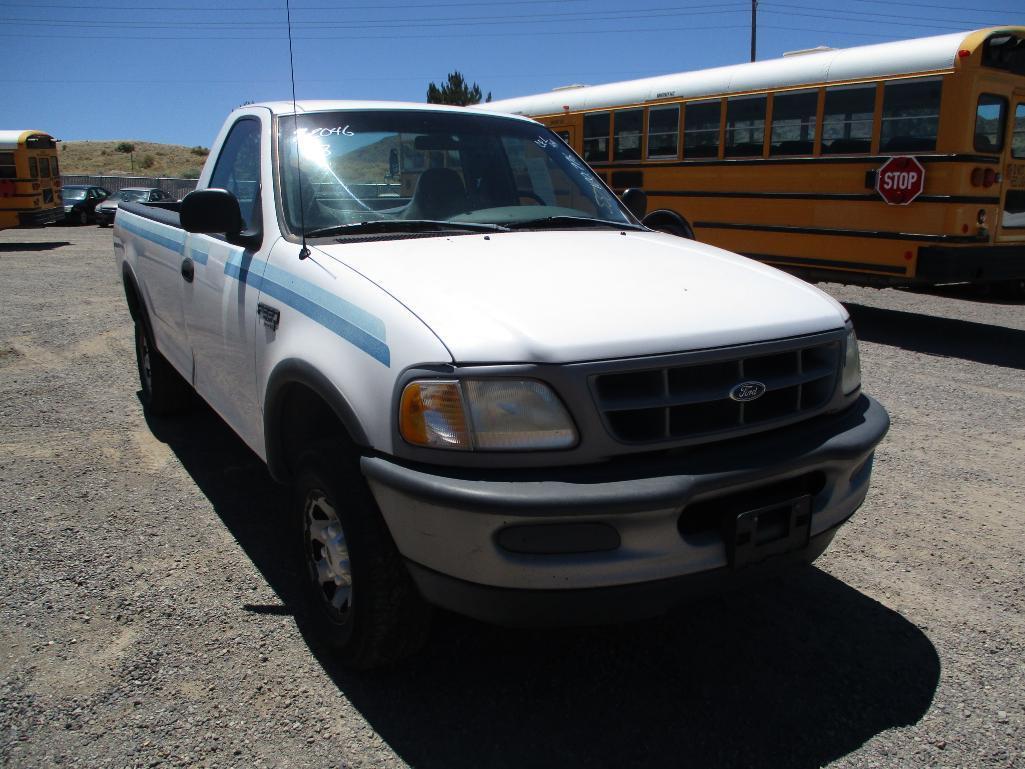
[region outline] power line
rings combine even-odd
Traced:
[[[952,32],[964,32],[981,27],[996,27],[996,24],[984,24],[980,22],[969,22],[964,19],[953,19],[939,18],[935,19],[939,24],[924,23],[914,16],[904,16],[891,13],[880,13],[876,15],[902,19],[908,21],[915,22],[915,27],[935,30],[948,30]],[[859,24],[879,24],[884,22],[884,18],[861,18],[843,13],[818,13],[802,12],[801,16],[807,18],[823,18],[836,22],[853,22]],[[780,3],[765,3],[761,6],[771,8],[792,8],[800,6],[787,5]]]
[[[489,17],[438,17],[410,20],[398,23],[393,20],[376,20],[341,22],[309,21],[300,24],[318,29],[415,28],[427,26],[473,26],[500,22],[523,23],[576,23],[594,21],[615,21],[630,20],[636,15],[636,11],[610,11],[591,14],[568,13],[516,15]],[[13,22],[29,26],[67,26],[92,28],[127,29],[207,29],[211,27],[245,27],[267,29],[283,29],[285,25],[279,22],[163,22],[122,20],[92,21],[30,19],[1,17],[0,21]],[[711,15],[735,13],[746,10],[744,3],[731,6],[723,6],[721,10],[681,10],[670,7],[642,9],[646,16],[659,18],[698,15]],[[292,27],[299,26],[300,22],[295,22]]]
[[[811,12],[818,9],[810,9],[805,6],[783,3],[762,1],[762,7],[791,9],[801,11],[800,16],[870,23],[884,19],[891,19],[908,20],[918,22],[917,26],[936,26],[921,23],[921,17],[904,15],[857,11],[851,10],[823,15]],[[994,23],[983,24],[976,20],[950,19],[931,19],[944,25],[989,26],[998,26]],[[860,16],[872,16],[878,18],[872,19],[864,19],[855,17],[848,14],[856,14]],[[964,28],[958,26],[959,30]]]
[[[277,7],[254,6],[218,7],[212,8],[208,5],[202,6],[150,6],[128,5],[88,5],[32,3],[28,4],[10,3],[4,7],[35,9],[39,8],[101,10],[141,11],[165,10],[170,11],[239,12],[272,12],[279,13],[285,9]],[[495,5],[489,2],[472,2],[461,0],[456,2],[419,3],[384,5],[347,6],[341,9],[336,5],[306,6],[294,9],[298,11],[315,10],[377,10],[388,11],[394,9],[407,9],[412,8],[431,9],[439,7],[475,7]],[[550,5],[552,0],[506,0],[501,6],[516,5]],[[586,0],[560,0],[565,3],[580,3]]]
[[[501,32],[474,32],[475,37],[509,37],[602,34],[619,34],[641,32],[681,32],[719,30],[748,29],[748,25],[721,25],[678,27],[633,28],[620,28],[604,30],[575,30],[529,31],[505,33]],[[286,42],[282,36],[256,36],[252,35],[238,36],[209,35],[203,36],[170,36],[134,36],[131,41],[204,41],[235,40],[246,41],[261,40]],[[121,35],[64,35],[46,34],[0,33],[0,37],[57,39],[98,40],[111,39],[125,41]],[[433,39],[450,38],[465,39],[465,32],[451,34],[435,33],[420,35],[359,35],[358,40]],[[311,41],[328,41],[343,40],[352,42],[353,36],[313,36],[297,37],[293,39]]]

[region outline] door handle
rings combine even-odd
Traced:
[[[181,274],[184,280],[191,283],[194,278],[194,263],[192,259],[187,257],[183,261],[181,265]]]

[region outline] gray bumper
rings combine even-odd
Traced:
[[[776,432],[668,454],[636,457],[589,467],[496,471],[400,465],[384,457],[364,457],[361,466],[397,545],[422,589],[433,602],[478,616],[482,615],[455,597],[446,601],[445,581],[462,586],[519,593],[518,604],[526,593],[576,592],[670,583],[681,578],[728,569],[732,563],[721,526],[709,517],[709,511],[734,509],[737,501],[751,509],[783,490],[801,487],[810,495],[810,522],[807,539],[791,550],[813,558],[827,545],[836,527],[856,512],[868,490],[873,450],[888,430],[889,418],[880,404],[863,395],[850,409]],[[710,520],[707,526],[690,519],[692,512]],[[509,532],[528,532],[526,537],[508,537]]]

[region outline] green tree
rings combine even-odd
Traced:
[[[428,103],[464,106],[481,103],[483,95],[482,90],[476,82],[470,86],[459,71],[454,71],[447,76],[447,80],[440,87],[433,82],[430,82],[427,91],[427,99]],[[485,102],[490,102],[492,98],[491,91],[486,95]]]
[[[134,171],[134,154],[135,145],[129,142],[121,142],[116,145],[115,150],[121,153],[129,154],[130,158],[131,170]]]

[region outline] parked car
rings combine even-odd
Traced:
[[[95,221],[101,227],[106,227],[113,223],[119,203],[124,202],[138,202],[142,203],[159,202],[169,202],[175,200],[172,196],[158,188],[128,187],[120,190],[95,207]]]
[[[111,195],[110,191],[99,186],[83,185],[63,185],[62,193],[64,217],[63,222],[67,224],[84,225],[96,220],[95,211],[98,204]]]

